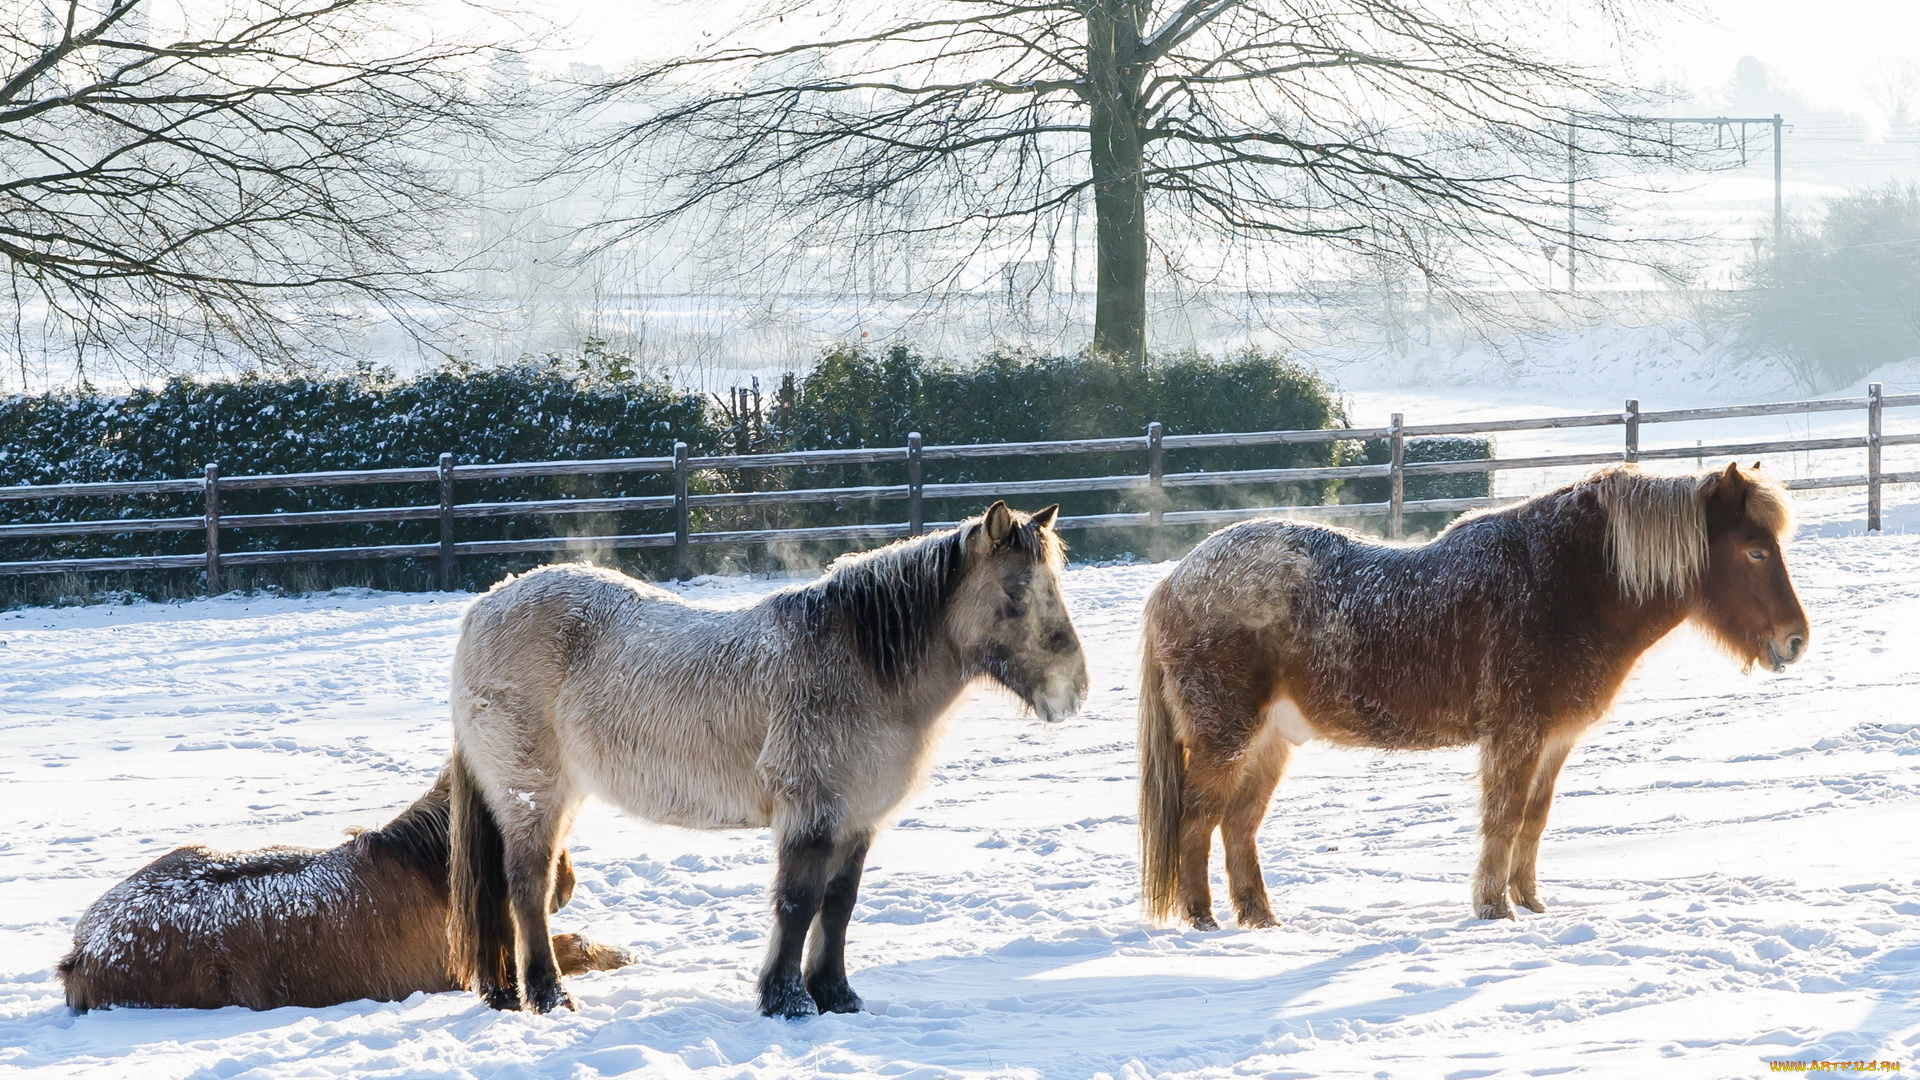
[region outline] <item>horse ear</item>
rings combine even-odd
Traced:
[[[1004,501],[996,500],[984,513],[981,527],[981,531],[989,546],[996,547],[1005,545],[1011,537],[1014,527],[1011,513]]]
[[[1726,468],[1713,479],[1709,497],[1737,511],[1743,507],[1751,484],[1737,462],[1730,462]]]
[[[1038,529],[1044,530],[1052,527],[1057,517],[1060,506],[1056,503],[1036,512],[1031,515],[1031,522]]]

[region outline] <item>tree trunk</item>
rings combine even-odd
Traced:
[[[1093,0],[1088,9],[1087,79],[1090,111],[1090,166],[1094,192],[1097,243],[1096,302],[1093,347],[1108,354],[1138,360],[1145,356],[1147,252],[1144,164],[1139,102],[1141,75],[1131,62],[1139,43],[1139,11],[1135,0]]]

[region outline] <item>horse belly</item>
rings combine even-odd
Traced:
[[[1474,737],[1470,725],[1450,723],[1443,719],[1426,719],[1417,723],[1378,712],[1364,716],[1356,711],[1320,710],[1311,718],[1292,697],[1282,696],[1267,707],[1259,736],[1260,741],[1282,740],[1295,746],[1321,739],[1343,746],[1408,749],[1433,749],[1472,742]]]
[[[1419,750],[1438,749],[1474,743],[1478,737],[1469,715],[1438,707],[1410,708],[1372,699],[1342,702],[1314,710],[1310,728],[1316,736],[1338,745],[1380,749]]]
[[[1267,723],[1295,745],[1316,738],[1344,747],[1411,750],[1436,749],[1473,743],[1477,740],[1472,705],[1455,700],[1459,688],[1440,685],[1417,670],[1403,670],[1398,680],[1367,680],[1345,670],[1307,672],[1282,682],[1283,691],[1267,709]]]
[[[703,830],[766,827],[770,822],[770,802],[766,788],[752,762],[735,763],[713,760],[694,760],[646,755],[646,759],[623,762],[599,759],[589,785],[594,794],[629,813],[658,823]]]

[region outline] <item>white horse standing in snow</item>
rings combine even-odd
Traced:
[[[771,827],[777,851],[773,931],[759,982],[760,1012],[781,1017],[856,1011],[861,1003],[845,978],[844,945],[868,846],[882,821],[924,777],[944,718],[966,688],[982,675],[1000,682],[1051,722],[1075,711],[1087,690],[1087,670],[1057,579],[1064,551],[1052,526],[1058,507],[1021,515],[996,502],[984,515],[947,530],[841,560],[820,581],[779,591],[741,612],[704,609],[613,571],[582,566],[551,566],[508,580],[475,602],[465,615],[453,663],[451,698],[454,729],[450,938],[459,972],[494,1008],[550,1009],[573,1005],[559,978],[546,922],[556,863],[581,802],[591,793],[650,821],[706,829]]]

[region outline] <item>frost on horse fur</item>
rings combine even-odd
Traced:
[[[416,992],[456,990],[445,928],[448,915],[448,780],[444,772],[434,787],[389,824],[326,850],[282,846],[229,854],[196,846],[179,848],[149,864],[91,904],[76,925],[73,948],[58,966],[69,1005],[77,1011],[108,1006],[211,1008],[238,1005],[256,1009],[327,1006],[355,999],[400,1000]],[[553,945],[568,973],[616,968],[630,962],[626,952],[568,934],[554,937]],[[570,898],[574,882],[571,864],[561,853],[553,902],[555,910]]]
[[[958,527],[841,560],[817,582],[777,592],[742,612],[706,609],[612,571],[581,566],[550,566],[505,582],[475,602],[464,617],[452,672],[454,895],[450,933],[463,978],[497,1008],[570,1006],[549,950],[544,912],[555,860],[583,800],[593,794],[649,820],[695,828],[772,828],[777,852],[774,930],[759,985],[762,1012],[788,1017],[860,1007],[843,971],[845,937],[868,845],[884,818],[923,780],[946,714],[975,679],[989,677],[1017,693],[1047,721],[1076,709],[1086,690],[1085,665],[1058,586],[1063,550],[1052,525],[1057,506],[1027,517],[998,504]]]
[[[1481,918],[1511,918],[1511,901],[1541,912],[1534,865],[1557,774],[1580,733],[1604,714],[1640,654],[1682,621],[1692,619],[1744,663],[1780,669],[1803,655],[1809,632],[1779,547],[1791,524],[1786,492],[1779,484],[1732,465],[1723,471],[1665,478],[1618,466],[1511,507],[1461,519],[1428,545],[1407,547],[1374,543],[1342,530],[1271,518],[1224,528],[1195,548],[1149,596],[1145,616],[1139,736],[1143,899],[1150,918],[1178,915],[1198,928],[1214,927],[1207,867],[1212,831],[1221,830],[1232,902],[1242,926],[1273,924],[1254,839],[1293,746],[1316,737],[1344,745],[1410,750],[1476,744],[1482,748],[1483,851],[1472,881],[1474,910]]]

